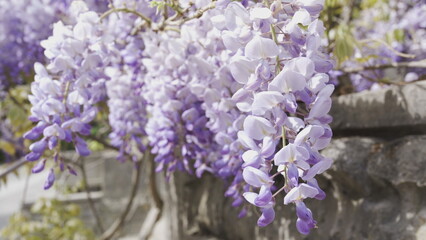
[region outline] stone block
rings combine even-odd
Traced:
[[[377,155],[377,157],[369,161],[367,170],[369,175],[379,177],[391,182],[395,185],[406,183],[414,183],[421,187],[426,186],[426,136],[422,135],[423,136],[409,136],[395,140],[384,145],[381,153]]]
[[[426,81],[409,84],[404,86],[393,86],[385,89],[374,91],[367,91],[341,96],[334,99],[330,113],[334,119],[331,125],[334,130],[337,134],[350,135],[377,135],[381,130],[381,133],[391,136],[406,134],[413,134],[426,133]],[[390,131],[389,129],[395,129]]]
[[[166,215],[175,227],[171,228],[173,239],[267,240],[271,239],[294,240],[298,239],[311,240],[384,240],[424,240],[426,212],[426,189],[422,184],[426,174],[423,162],[424,150],[421,149],[426,140],[426,136],[411,136],[395,141],[386,141],[377,138],[353,137],[334,139],[330,145],[323,153],[335,161],[333,167],[317,180],[328,196],[324,201],[310,200],[306,201],[318,223],[318,229],[313,230],[310,235],[304,236],[297,232],[295,224],[296,218],[294,206],[286,206],[282,204],[283,195],[277,197],[276,220],[269,226],[262,228],[255,226],[260,213],[254,207],[247,218],[237,219],[238,209],[231,207],[231,200],[223,197],[225,187],[222,181],[207,174],[200,179],[181,173],[174,173],[170,186],[169,197],[165,199],[170,212]],[[403,163],[408,165],[414,161],[414,167],[403,167]],[[398,153],[390,151],[395,148]]]

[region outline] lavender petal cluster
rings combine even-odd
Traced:
[[[295,203],[297,212],[297,229],[305,235],[317,225],[309,209],[304,205],[303,200],[307,198],[323,199],[325,195],[318,185],[315,176],[327,170],[331,166],[332,160],[322,156],[319,151],[327,146],[332,135],[329,125],[331,117],[327,114],[331,106],[330,96],[334,89],[334,85],[328,84],[329,78],[326,73],[334,66],[321,49],[321,36],[324,30],[318,15],[324,5],[320,0],[306,3],[302,1],[291,1],[287,2],[274,2],[271,6],[249,3],[245,5],[236,2],[228,3],[223,14],[224,23],[220,28],[225,46],[232,54],[229,67],[232,77],[243,86],[231,96],[240,112],[247,114],[243,122],[243,130],[238,133],[238,139],[246,150],[242,155],[243,180],[251,187],[244,194],[244,198],[250,203],[260,208],[262,214],[258,221],[258,226],[265,226],[271,223],[275,217],[274,206],[279,193],[285,191],[284,204]],[[279,175],[284,176],[285,184],[274,192],[274,178]]]
[[[242,87],[243,85],[235,81],[231,73],[229,66],[232,55],[225,46],[221,29],[224,20],[222,14],[225,6],[218,4],[217,8],[207,12],[201,17],[188,22],[183,25],[181,29],[180,42],[185,44],[190,52],[190,61],[185,61],[185,67],[192,71],[188,87],[192,94],[196,96],[198,100],[202,102],[201,107],[207,119],[206,127],[211,131],[213,139],[209,140],[212,142],[210,146],[211,156],[202,162],[200,166],[198,163],[196,173],[198,177],[205,171],[209,172],[222,179],[226,182],[227,188],[225,196],[233,198],[232,206],[237,207],[242,206],[240,213],[240,217],[244,216],[247,211],[242,193],[249,188],[248,184],[242,179],[242,167],[243,162],[241,157],[244,151],[244,147],[238,139],[238,131],[243,130],[243,122],[245,114],[238,109],[232,95]]]
[[[52,36],[41,42],[45,56],[49,59],[49,63],[46,67],[39,63],[35,63],[35,80],[31,85],[32,94],[28,97],[32,105],[30,119],[38,124],[23,136],[29,140],[38,140],[30,146],[30,153],[25,156],[28,161],[42,161],[44,166],[45,159],[39,160],[47,149],[52,150],[53,154],[52,159],[58,164],[61,171],[65,170],[65,165],[60,156],[61,142],[72,142],[78,154],[84,156],[91,154],[86,142],[82,137],[90,134],[91,127],[89,123],[96,117],[97,111],[95,104],[104,99],[106,94],[105,87],[106,76],[103,71],[103,67],[107,64],[105,57],[107,53],[100,36],[99,17],[96,12],[88,11],[87,6],[81,2],[75,2],[74,11],[71,16],[75,18],[76,25],[65,25],[61,21],[54,24]],[[51,170],[44,189],[50,188],[54,181],[54,171]],[[41,167],[37,165],[37,172],[41,171]]]
[[[30,118],[38,124],[24,136],[34,141],[26,158],[30,161],[38,161],[33,171],[40,172],[45,167],[46,155],[53,151],[51,158],[64,170],[65,166],[60,156],[61,142],[71,142],[82,157],[91,154],[83,137],[91,132],[90,123],[97,117],[97,104],[106,102],[109,110],[110,140],[112,145],[120,149],[119,160],[129,156],[136,158],[135,152],[144,152],[148,144],[155,157],[158,171],[165,170],[168,176],[175,170],[182,170],[200,177],[206,171],[226,181],[228,185],[225,195],[233,198],[233,206],[243,206],[239,216],[247,213],[246,202],[259,208],[262,213],[258,220],[258,226],[266,226],[274,220],[276,203],[279,197],[284,204],[295,204],[298,230],[307,235],[316,225],[312,212],[303,201],[308,198],[325,199],[325,194],[315,178],[331,166],[332,160],[321,155],[320,151],[329,144],[332,134],[329,124],[332,120],[328,113],[331,107],[331,95],[334,89],[327,74],[334,66],[322,48],[323,24],[318,18],[324,4],[321,0],[308,1],[298,0],[257,3],[250,1],[178,1],[179,6],[150,7],[148,1],[116,0],[111,3],[112,9],[101,17],[80,1],[73,2],[68,24],[59,22],[54,25],[52,36],[42,42],[48,62],[46,67],[39,63],[35,64],[35,79],[29,99],[32,105]],[[55,180],[55,170],[51,168],[44,188],[50,188]],[[284,179],[284,186],[278,185],[278,178]]]
[[[146,44],[145,53],[147,57],[144,61],[147,72],[145,79],[145,96],[148,104],[147,109],[150,116],[146,126],[147,137],[152,147],[152,152],[157,155],[155,160],[158,164],[157,170],[165,169],[169,173],[175,170],[184,170],[191,173],[196,169],[202,169],[205,163],[214,156],[217,147],[213,141],[213,134],[206,126],[208,120],[202,107],[202,102],[191,91],[189,83],[195,78],[204,76],[209,69],[195,58],[196,51],[191,44],[186,44],[183,39],[175,38],[171,32],[157,34],[153,33],[151,38],[146,38]]]
[[[140,18],[135,15],[127,13],[117,13],[109,15],[107,20],[108,38],[115,39],[108,45],[109,51],[109,66],[105,68],[105,73],[109,79],[106,84],[109,113],[109,123],[112,129],[110,136],[111,144],[120,150],[118,157],[119,161],[123,161],[129,156],[135,160],[136,156],[135,152],[143,153],[146,148],[146,144],[143,139],[146,136],[145,127],[147,120],[147,113],[146,109],[147,103],[145,99],[144,92],[145,78],[146,70],[143,64],[145,44],[142,35],[144,31],[141,28],[137,33],[133,33],[142,23]],[[151,18],[156,18],[156,10],[148,7],[148,2],[144,1],[119,1],[113,1],[114,7],[118,8],[128,6],[132,6],[137,11]]]
[[[0,92],[4,91],[11,86],[22,84],[28,81],[34,73],[33,67],[35,62],[46,63],[46,59],[43,53],[43,49],[40,42],[52,34],[52,24],[61,19],[67,22],[71,0],[4,0],[0,2]],[[108,0],[91,0],[86,2],[92,10],[102,11],[106,9]]]
[[[33,65],[35,61],[44,61],[43,50],[39,44],[41,40],[47,38],[51,32],[50,25],[58,19],[55,13],[57,5],[53,4],[47,7],[49,1],[39,0],[19,0],[17,1],[8,0],[0,2],[0,91],[5,90],[12,85],[24,83],[24,76],[30,76],[33,71]]]

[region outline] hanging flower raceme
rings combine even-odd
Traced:
[[[25,83],[34,73],[33,67],[35,62],[46,63],[46,59],[43,53],[43,49],[40,45],[40,41],[46,39],[52,32],[52,24],[59,20],[69,21],[69,13],[71,0],[4,0],[0,2],[0,99],[2,96],[2,92],[11,86]],[[107,5],[107,0],[94,0],[92,1],[87,1],[91,8],[98,11],[104,11]]]
[[[248,7],[236,2],[228,4],[223,14],[224,24],[221,29],[225,45],[233,54],[229,68],[235,81],[243,85],[233,96],[239,111],[248,114],[243,123],[243,130],[238,133],[238,139],[246,149],[242,157],[244,163],[242,177],[252,187],[244,195],[246,200],[261,209],[262,214],[258,221],[258,226],[265,226],[272,222],[275,216],[273,208],[280,191],[285,191],[284,204],[295,203],[298,211],[298,230],[306,235],[315,225],[312,215],[303,203],[306,198],[324,198],[324,193],[317,184],[315,177],[330,167],[331,160],[321,156],[319,151],[328,145],[331,137],[331,130],[328,124],[331,120],[328,112],[331,106],[330,96],[334,88],[328,81],[326,73],[333,67],[328,59],[321,51],[320,40],[323,30],[322,24],[317,18],[322,6],[319,2],[314,4],[304,5],[302,1],[293,1],[288,3],[275,2],[270,6],[249,3]],[[274,178],[281,174],[285,180],[285,185],[274,191]]]
[[[137,152],[142,153],[146,147],[142,137],[146,137],[145,128],[147,120],[146,106],[147,102],[143,94],[146,70],[143,64],[145,44],[143,38],[147,26],[144,26],[145,21],[133,14],[118,12],[108,16],[107,30],[109,38],[114,39],[112,43],[108,45],[109,51],[110,65],[104,70],[109,79],[106,84],[108,101],[109,113],[109,123],[112,129],[110,134],[111,144],[119,149],[120,153],[118,159],[123,161],[129,156],[135,161]],[[148,2],[144,1],[137,2],[131,1],[114,1],[114,6],[118,8],[128,6],[126,5],[134,6],[136,11],[140,12],[148,17],[152,19],[156,18],[156,10],[148,7]]]
[[[157,170],[162,170],[165,166],[168,173],[178,169],[192,173],[194,169],[201,169],[204,163],[213,157],[217,147],[213,141],[213,134],[206,126],[208,120],[202,107],[202,103],[191,91],[189,83],[195,78],[202,77],[200,67],[206,67],[200,65],[196,66],[193,46],[180,39],[173,33],[152,33],[152,37],[147,39],[145,52],[147,57],[144,63],[147,69],[145,94],[148,104],[148,114],[151,115],[146,126],[147,135],[152,148],[152,152],[156,154]]]
[[[226,48],[222,39],[221,32],[217,27],[222,24],[222,17],[223,7],[219,6],[217,9],[213,9],[203,14],[202,17],[189,21],[182,26],[179,39],[187,48],[188,62],[187,60],[183,66],[190,71],[190,79],[188,83],[188,89],[202,103],[201,107],[208,121],[205,126],[210,130],[211,134],[209,150],[210,152],[208,157],[196,163],[196,175],[199,176],[205,171],[209,172],[226,181],[228,189],[225,195],[234,199],[232,205],[235,207],[240,206],[244,202],[242,194],[248,186],[242,179],[242,171],[241,167],[242,163],[241,156],[243,152],[243,147],[237,136],[238,131],[242,130],[242,125],[245,114],[238,110],[232,96],[242,85],[234,80],[228,67],[232,54]],[[239,216],[244,216],[246,210],[244,206]]]
[[[86,5],[80,2],[75,2],[73,15],[77,24],[73,26],[65,25],[61,22],[54,24],[53,35],[40,43],[45,48],[45,56],[50,60],[46,68],[40,63],[35,63],[35,80],[31,86],[32,95],[28,97],[32,105],[30,119],[38,124],[23,136],[31,140],[38,140],[30,146],[31,152],[25,157],[29,161],[38,161],[46,150],[50,148],[54,153],[52,157],[62,170],[66,169],[60,155],[61,141],[73,143],[78,154],[86,157],[90,152],[86,143],[82,136],[90,134],[91,127],[89,123],[96,117],[97,111],[95,104],[105,98],[105,81],[106,77],[102,68],[107,64],[106,53],[101,40],[98,14],[87,10]],[[52,170],[44,188],[52,187],[54,179]]]

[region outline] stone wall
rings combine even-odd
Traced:
[[[275,239],[291,240],[299,239],[332,240],[426,240],[426,82],[418,83],[371,92],[366,92],[342,96],[335,99],[331,113],[334,118],[332,126],[335,136],[330,146],[322,152],[335,160],[334,166],[319,179],[320,186],[327,192],[327,198],[322,201],[307,201],[308,206],[312,209],[319,227],[306,237],[296,231],[295,222],[296,218],[294,207],[277,204],[277,213],[275,222],[266,228],[256,227],[257,214],[255,210],[248,218],[237,219],[237,210],[230,206],[230,200],[223,197],[224,187],[222,182],[206,174],[201,180],[177,172],[166,187],[162,186],[165,209],[161,223],[152,239],[161,239],[166,230],[175,240],[200,239],[258,240]]]

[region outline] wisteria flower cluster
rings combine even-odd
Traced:
[[[252,204],[261,208],[262,214],[258,221],[258,226],[265,226],[273,221],[275,214],[273,209],[279,192],[285,191],[284,204],[295,203],[298,217],[297,228],[302,233],[307,234],[316,224],[309,209],[304,205],[303,200],[307,198],[323,199],[325,195],[319,187],[314,177],[329,168],[332,161],[320,155],[319,151],[328,145],[332,134],[328,123],[332,120],[328,114],[331,106],[330,96],[335,86],[328,84],[328,77],[325,73],[332,69],[332,64],[321,52],[320,45],[323,26],[317,18],[322,6],[319,2],[304,5],[302,2],[290,3],[277,3],[270,6],[256,5],[248,8],[236,3],[229,4],[224,12],[227,24],[223,29],[223,34],[230,38],[225,44],[234,54],[231,59],[230,70],[235,80],[243,85],[233,96],[239,110],[247,114],[243,122],[243,130],[238,132],[238,139],[246,151],[242,154],[243,164],[243,178],[250,186],[250,190],[243,194],[244,198]],[[273,193],[275,187],[273,178],[281,174],[285,180],[285,184]],[[238,36],[244,32],[244,37]]]
[[[24,78],[31,77],[34,72],[33,65],[36,62],[47,62],[43,53],[43,49],[40,45],[40,41],[47,38],[52,32],[52,24],[61,19],[68,22],[68,13],[71,0],[5,0],[0,2],[0,91],[6,90],[9,86],[24,83]],[[91,0],[86,2],[94,11],[104,11],[107,5],[107,1],[99,0]]]
[[[225,195],[233,198],[232,206],[241,207],[240,217],[247,213],[246,202],[259,208],[262,213],[258,220],[258,226],[266,226],[274,220],[276,203],[295,204],[297,214],[297,229],[304,235],[317,226],[312,213],[303,201],[308,198],[325,199],[325,192],[319,187],[316,177],[331,167],[332,160],[321,155],[320,151],[330,143],[332,132],[328,124],[333,120],[328,114],[331,107],[331,95],[334,89],[327,74],[333,67],[333,63],[323,51],[322,38],[324,27],[318,17],[324,6],[324,1],[318,0],[311,1],[297,0],[253,2],[249,1],[182,1],[158,2],[139,0],[114,0],[109,4],[110,9],[102,14],[94,11],[82,1],[74,1],[67,12],[67,19],[53,24],[53,34],[41,43],[48,64],[36,63],[34,69],[36,73],[29,98],[32,105],[30,120],[36,123],[35,127],[25,134],[25,138],[35,141],[30,147],[30,153],[25,157],[29,161],[38,161],[32,172],[38,173],[44,169],[46,161],[53,160],[60,169],[76,173],[61,157],[61,144],[73,144],[77,153],[83,157],[91,154],[85,139],[91,132],[92,124],[105,108],[108,114],[110,144],[119,150],[118,160],[132,159],[136,161],[141,152],[151,151],[155,156],[158,171],[166,170],[168,177],[174,170],[182,170],[199,177],[206,171],[224,180],[229,185]],[[44,187],[49,189],[55,181],[55,167],[52,167]]]
[[[71,0],[4,0],[0,2],[0,101],[11,102],[16,106],[0,106],[0,137],[4,144],[0,148],[0,155],[5,156],[5,159],[14,160],[22,156],[21,149],[25,149],[23,140],[15,127],[19,125],[19,131],[27,129],[27,124],[19,123],[16,119],[25,114],[26,107],[26,103],[20,95],[27,86],[34,78],[34,63],[39,62],[43,64],[47,63],[47,59],[43,53],[44,49],[39,43],[48,37],[52,34],[53,24],[59,20],[71,23],[70,10],[70,6]],[[107,0],[88,0],[86,2],[89,7],[95,11],[102,12],[107,9]],[[13,108],[20,108],[22,109],[12,111]]]
[[[31,140],[38,140],[30,146],[31,152],[25,157],[29,161],[38,161],[47,149],[54,150],[53,157],[62,170],[66,167],[59,156],[61,141],[72,142],[78,154],[86,157],[90,152],[82,136],[90,134],[90,122],[96,117],[97,109],[94,105],[105,98],[105,77],[103,56],[108,54],[107,49],[103,48],[102,36],[97,28],[99,19],[98,13],[88,11],[83,3],[76,2],[72,13],[77,23],[73,26],[67,26],[60,22],[54,24],[53,35],[46,40],[42,41],[41,45],[45,48],[45,55],[51,62],[45,67],[39,63],[35,63],[35,79],[31,86],[32,95],[28,96],[32,106],[30,120],[37,122],[37,126],[25,134],[24,137]],[[45,185],[45,189],[50,188],[55,180],[53,168],[50,173]],[[43,170],[46,160],[42,158],[33,170],[34,173]],[[70,166],[67,166],[71,173],[75,173]]]

